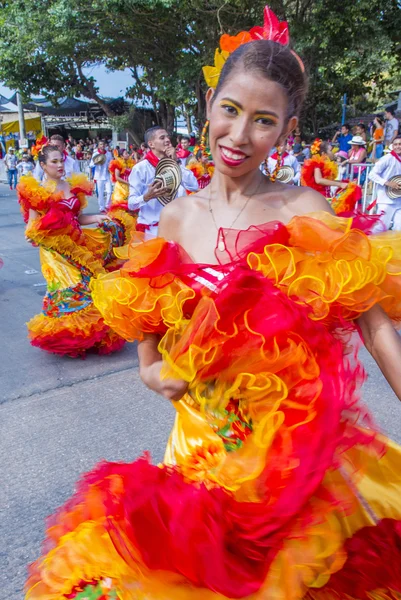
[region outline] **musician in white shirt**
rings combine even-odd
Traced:
[[[80,169],[79,162],[75,160],[70,156],[66,153],[65,148],[66,147],[64,139],[61,135],[55,134],[50,137],[49,141],[49,145],[55,146],[59,149],[63,156],[64,162],[65,178],[71,177],[72,173],[80,173]],[[43,178],[44,172],[38,160],[35,167],[33,173],[34,177],[40,182]]]
[[[156,167],[159,160],[166,157],[176,160],[180,165],[182,176],[182,183],[176,196],[185,196],[186,190],[194,192],[198,190],[198,182],[193,173],[176,157],[175,150],[171,143],[169,135],[162,127],[156,126],[147,130],[145,134],[145,142],[150,149],[145,158],[134,166],[128,180],[130,189],[128,201],[129,210],[139,210],[137,225],[137,230],[145,232],[146,237],[156,236],[162,207],[161,203],[157,200],[157,196],[163,196],[168,190],[162,187],[161,182],[154,182]]]
[[[112,186],[111,175],[109,171],[109,165],[113,158],[112,153],[108,150],[106,150],[106,145],[104,141],[99,141],[97,148],[93,153],[89,167],[95,167],[94,174],[94,179],[96,183],[99,209],[100,213],[105,213],[111,204]],[[104,155],[106,160],[101,164],[97,164],[93,161],[97,155]]]
[[[382,213],[382,221],[386,228],[392,227],[394,229],[401,230],[401,184],[390,180],[397,175],[401,176],[401,136],[397,136],[393,142],[393,150],[378,160],[369,174],[369,178],[377,184],[377,214]],[[390,198],[387,194],[388,189],[399,190],[399,198]]]

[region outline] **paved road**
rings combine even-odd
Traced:
[[[15,195],[0,183],[0,257],[5,261],[0,273],[1,356],[0,365],[0,562],[2,566],[0,578],[0,600],[21,600],[26,564],[37,557],[43,534],[43,519],[69,496],[80,473],[88,470],[101,459],[130,461],[148,449],[156,462],[161,459],[174,414],[170,405],[145,389],[138,377],[136,347],[131,344],[118,354],[107,357],[90,356],[85,360],[76,360],[48,355],[30,346],[26,338],[25,321],[41,310],[41,300],[45,289],[40,271],[38,252],[24,241],[24,230]],[[364,354],[364,361],[370,377],[364,388],[364,396],[384,431],[401,442],[400,426],[401,407],[371,359]],[[90,208],[95,211],[95,204],[92,200]]]

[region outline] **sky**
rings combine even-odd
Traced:
[[[100,96],[113,97],[118,97],[125,94],[126,88],[131,86],[133,81],[129,70],[127,69],[123,71],[111,72],[107,72],[103,65],[99,65],[85,70],[85,74],[93,75],[99,87]],[[14,92],[5,86],[0,81],[0,94],[8,98],[12,96]]]

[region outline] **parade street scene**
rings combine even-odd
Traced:
[[[3,3],[0,9],[0,450],[0,526],[2,545],[1,600],[401,600],[401,61],[399,1],[357,0],[348,6],[336,0],[179,0],[42,0],[36,3]]]

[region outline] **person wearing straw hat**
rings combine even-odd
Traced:
[[[362,136],[358,135],[354,135],[348,143],[351,147],[348,154],[348,159],[342,164],[360,164],[366,162],[367,153],[366,152],[366,143]],[[366,176],[365,171],[366,167],[361,168],[361,174],[359,184],[363,186]],[[353,167],[353,177],[356,178],[358,177],[358,167]]]
[[[130,194],[128,200],[128,207],[130,211],[139,210],[137,225],[137,230],[145,232],[147,237],[156,236],[161,212],[163,206],[157,198],[168,195],[169,190],[165,188],[159,179],[155,180],[156,168],[160,160],[164,158],[170,158],[178,163],[181,170],[182,182],[177,191],[177,196],[185,196],[186,191],[194,192],[198,190],[198,182],[192,171],[186,168],[184,162],[177,158],[175,150],[171,143],[169,133],[158,125],[147,130],[145,134],[145,142],[149,149],[144,159],[134,166],[129,177]]]
[[[381,221],[387,228],[401,230],[401,136],[397,136],[394,140],[393,145],[393,149],[377,161],[369,175],[369,179],[377,184],[377,212],[382,214]]]

